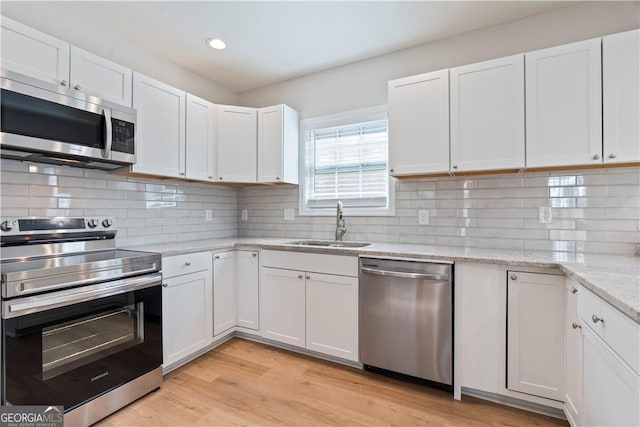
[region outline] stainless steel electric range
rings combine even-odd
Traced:
[[[2,404],[19,405],[63,405],[65,410],[65,425],[89,425],[162,385],[162,325],[161,258],[160,254],[115,249],[116,229],[112,218],[4,218],[0,220],[2,306],[2,369],[1,378]]]

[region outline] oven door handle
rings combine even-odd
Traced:
[[[77,288],[30,297],[26,297],[3,302],[3,319],[12,318],[40,312],[79,303],[155,286],[160,286],[163,276],[159,273],[140,277],[130,278],[89,286]]]

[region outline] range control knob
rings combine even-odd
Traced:
[[[109,219],[104,219],[102,222],[102,226],[106,228],[109,228],[113,223],[114,222]]]
[[[10,221],[3,221],[0,225],[0,229],[3,231],[8,231],[12,230],[13,226]]]
[[[95,219],[91,219],[87,221],[87,226],[90,228],[94,228],[98,225],[98,221]]]

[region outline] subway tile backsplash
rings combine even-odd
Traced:
[[[118,246],[131,246],[158,243],[166,243],[212,238],[236,237],[237,233],[237,189],[181,181],[121,176],[99,171],[21,162],[2,159],[1,164],[0,212],[2,216],[115,216],[118,233],[116,238]],[[205,212],[209,208],[213,213],[212,221],[205,221]]]
[[[353,240],[494,248],[513,250],[550,250],[580,253],[636,254],[640,247],[640,167],[627,167],[595,170],[426,178],[396,181],[396,217],[354,217],[346,215],[348,231],[344,239]],[[99,171],[1,160],[0,212],[2,216],[79,216],[106,215],[115,217],[119,230],[117,240],[119,246],[126,246],[228,237],[269,237],[330,239],[334,237],[335,217],[298,216],[298,186],[253,186],[239,189],[173,180],[120,176]],[[538,224],[538,208],[542,206],[552,206],[552,224]],[[418,225],[418,210],[429,210],[429,225]],[[283,221],[284,208],[292,208],[296,211],[295,221]],[[213,221],[205,221],[205,209],[213,210]],[[248,221],[241,221],[241,209],[248,209]]]
[[[383,242],[395,242],[455,246],[466,246],[515,250],[550,250],[581,253],[635,254],[640,241],[640,168],[635,167],[558,172],[545,172],[414,179],[396,181],[396,217],[353,217],[346,215],[348,231],[344,239]],[[248,221],[243,221],[238,217],[238,234],[242,237],[275,237],[332,239],[335,225],[335,217],[298,216],[298,188],[294,186],[279,186],[274,188],[252,187],[239,190],[238,197],[238,216],[242,209],[248,209]],[[552,224],[539,224],[538,207],[552,207],[553,220]],[[429,210],[430,225],[418,225],[418,210]],[[295,221],[283,221],[283,208],[293,208],[296,212]]]

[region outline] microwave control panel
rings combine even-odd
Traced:
[[[134,154],[134,123],[118,119],[113,118],[111,119],[112,125],[112,150],[123,153]]]

